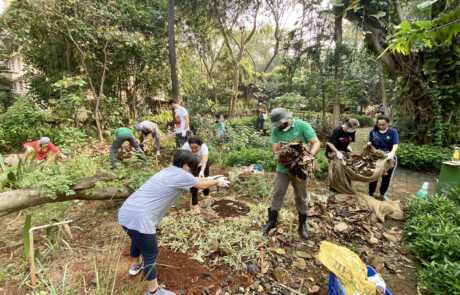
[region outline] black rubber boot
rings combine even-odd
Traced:
[[[299,213],[299,220],[298,233],[300,237],[304,240],[307,240],[308,238],[307,227],[306,223],[307,215],[305,214]]]
[[[268,234],[268,232],[272,229],[276,227],[278,216],[278,211],[271,210],[271,208],[268,208],[268,222],[263,226],[262,231],[265,233],[263,234]]]

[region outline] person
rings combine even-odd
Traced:
[[[181,150],[191,151],[193,155],[197,157],[198,161],[198,165],[191,171],[194,176],[200,178],[208,177],[210,169],[209,156],[209,151],[207,146],[200,138],[195,136],[191,136],[185,144],[181,148]],[[191,188],[192,204],[192,209],[194,212],[199,213],[200,209],[198,202],[198,188]],[[204,196],[209,196],[209,189],[204,189],[203,192]]]
[[[274,188],[271,206],[268,210],[268,221],[263,228],[264,233],[268,233],[272,229],[276,227],[278,215],[278,211],[280,210],[290,182],[294,189],[296,205],[298,212],[299,219],[298,234],[303,240],[308,238],[306,221],[307,215],[307,195],[306,188],[307,182],[289,174],[288,169],[279,163],[276,168],[276,174],[274,182]],[[293,118],[291,113],[282,108],[276,108],[271,112],[272,132],[271,136],[272,142],[272,149],[276,158],[281,149],[283,144],[293,142],[299,142],[308,143],[312,144],[310,152],[315,155],[320,151],[320,142],[315,132],[309,123]]]
[[[217,114],[216,119],[217,117],[217,134],[218,140],[222,143],[224,143],[225,140],[227,135],[226,136],[225,118],[223,114]]]
[[[186,142],[187,138],[187,134],[190,130],[190,123],[188,111],[184,107],[180,105],[180,99],[171,99],[170,104],[174,110],[176,141],[176,145],[179,149]]]
[[[344,153],[351,151],[350,143],[355,141],[356,130],[360,125],[358,120],[351,118],[343,123],[342,125],[334,129],[326,145],[326,156],[329,160],[332,158],[332,154],[335,153],[337,158],[341,160],[344,159]]]
[[[141,149],[145,152],[144,147],[144,142],[147,137],[150,133],[155,143],[156,153],[156,157],[160,156],[160,134],[158,126],[154,122],[148,121],[143,121],[135,125],[136,130],[139,134],[139,141],[140,141],[139,145]]]
[[[138,157],[145,161],[146,161],[146,157],[143,151],[134,137],[132,130],[130,128],[122,127],[115,130],[115,138],[111,146],[110,151],[110,156],[112,169],[116,168],[118,163],[118,159],[117,161],[119,151],[122,146],[124,142],[128,141],[132,147],[136,150]]]
[[[258,115],[256,121],[256,131],[262,131],[264,130],[265,118],[265,110],[263,108],[259,108],[261,109],[258,109]]]
[[[23,147],[25,150],[26,158],[31,155],[35,154],[35,159],[39,161],[47,160],[50,153],[54,155],[60,159],[65,159],[66,157],[60,150],[58,147],[51,142],[50,138],[46,137],[42,137],[38,140],[32,141],[24,143]]]
[[[215,186],[228,187],[229,183],[225,177],[218,176],[211,178],[196,178],[190,173],[198,163],[198,159],[189,151],[180,150],[175,155],[171,166],[163,169],[154,175],[149,179],[135,192],[128,197],[119,210],[118,215],[118,221],[131,240],[130,256],[132,265],[131,263],[128,273],[133,276],[138,274],[143,270],[147,286],[147,291],[146,295],[166,295],[175,294],[158,285],[155,263],[158,253],[158,249],[156,233],[156,229],[158,225],[171,206],[175,203],[183,191],[187,191],[192,188],[205,189]],[[140,256],[144,262],[138,264]]]
[[[379,150],[383,150],[387,154],[387,158],[395,161],[394,167],[387,171],[387,174],[381,177],[380,194],[380,200],[388,200],[387,193],[389,187],[398,163],[396,155],[400,141],[398,131],[394,128],[390,127],[390,119],[387,117],[382,115],[377,118],[375,127],[370,131],[369,136],[369,140],[368,144],[373,146]],[[377,187],[378,180],[377,181],[369,183],[369,196],[373,197]]]

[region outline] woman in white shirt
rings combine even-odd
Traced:
[[[180,149],[190,151],[198,158],[199,164],[191,173],[196,177],[203,178],[209,176],[210,163],[209,162],[209,151],[207,146],[200,138],[195,136],[191,136],[187,141]],[[200,208],[198,204],[198,188],[191,188],[192,202],[192,210],[198,213],[200,212]],[[209,189],[204,189],[202,193],[206,196],[210,195],[209,194]]]

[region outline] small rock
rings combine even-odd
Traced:
[[[259,293],[263,293],[264,291],[264,287],[261,285],[259,285],[257,289],[257,290]]]
[[[244,293],[245,289],[244,287],[239,287],[239,292]]]
[[[349,227],[346,223],[342,222],[340,222],[334,226],[334,231],[339,232],[343,232],[347,231]]]
[[[379,240],[373,236],[369,239],[369,243],[373,245],[375,245],[379,243]]]
[[[320,287],[317,285],[315,285],[311,287],[308,290],[308,294],[315,294],[319,292],[320,291]]]

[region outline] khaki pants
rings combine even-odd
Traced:
[[[294,189],[295,197],[296,207],[299,213],[303,214],[307,214],[307,193],[306,189],[307,181],[305,180],[300,180],[293,176],[292,176],[277,172],[275,178],[274,184],[273,197],[271,206],[271,210],[278,211],[281,209],[284,199],[288,189],[289,183],[291,183]]]

